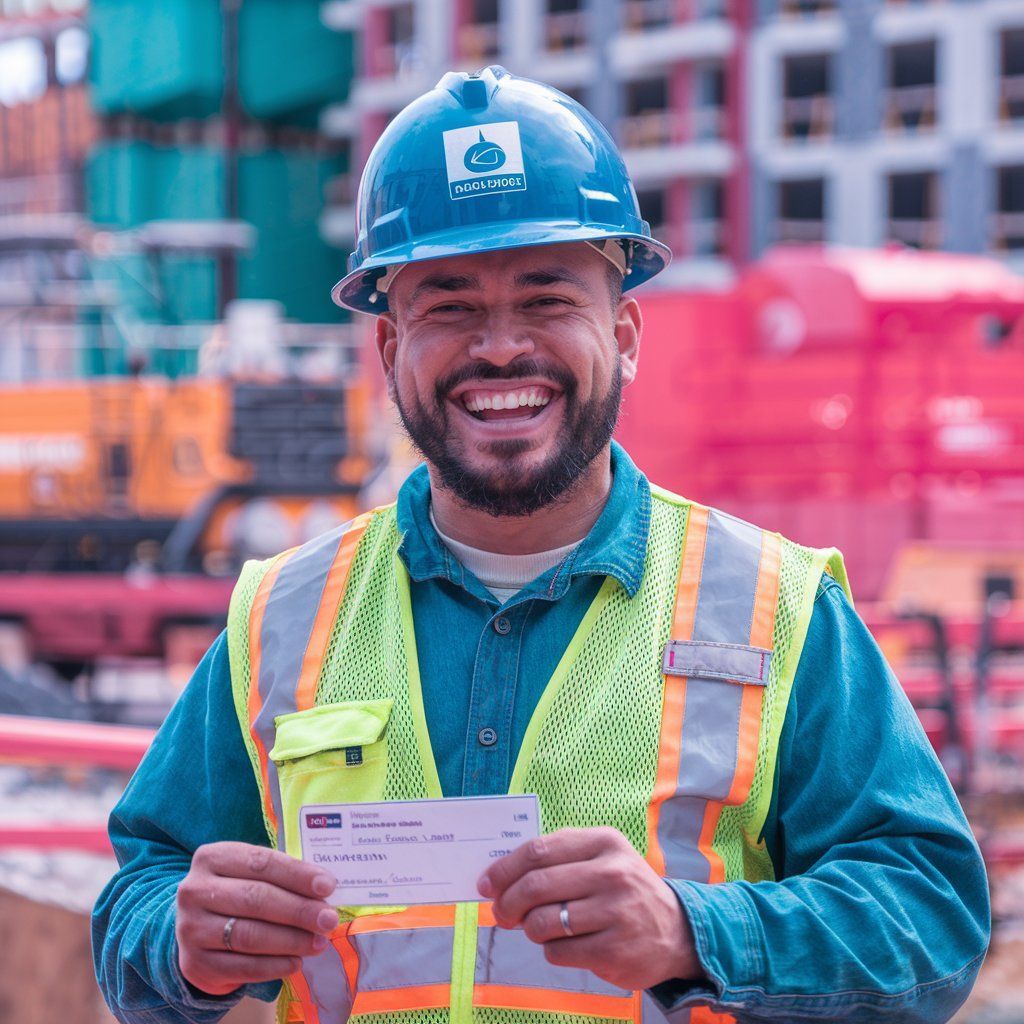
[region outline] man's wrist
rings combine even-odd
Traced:
[[[698,981],[706,979],[706,973],[697,955],[695,938],[692,926],[683,905],[673,887],[666,882],[666,886],[670,891],[672,898],[674,919],[673,938],[668,958],[667,971],[664,981]]]

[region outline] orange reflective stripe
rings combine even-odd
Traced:
[[[689,1024],[735,1024],[735,1019],[732,1015],[716,1013],[707,1007],[696,1007],[690,1010]]]
[[[450,1000],[450,984],[437,984],[436,985],[418,986],[357,993],[353,1006],[352,1015],[371,1013],[384,1013],[443,1007],[448,1007]]]
[[[713,841],[723,804],[716,802],[709,802],[705,810],[700,836],[698,842],[698,849],[705,857],[709,865],[708,883],[719,883],[725,880],[724,864],[721,858],[713,848]]]
[[[478,905],[478,927],[496,927],[497,925],[493,910],[493,902],[483,902]]]
[[[359,969],[359,955],[351,940],[348,927],[343,926],[331,934],[331,941],[341,960],[348,983],[350,993],[356,993],[357,985]]]
[[[287,982],[292,988],[299,1000],[303,1016],[297,1018],[307,1024],[319,1024],[319,1012],[310,992],[308,984],[300,971],[287,976]]]
[[[474,1005],[515,1010],[531,1010],[543,1012],[632,1020],[634,1013],[634,995],[621,996],[611,996],[577,993],[559,990],[485,984],[474,986]]]
[[[781,555],[781,539],[777,534],[762,532],[762,548],[751,624],[750,645],[768,650],[773,650],[775,615],[778,596]],[[744,685],[738,743],[736,775],[726,803],[732,805],[740,804],[747,798],[754,777],[759,742],[764,686]]]
[[[749,793],[755,772],[765,686],[743,684],[737,745],[737,763],[729,793],[723,803],[710,803],[706,810],[698,847],[710,864],[709,884],[725,881],[725,870],[721,857],[711,848],[723,806],[743,804]],[[779,535],[761,531],[762,544],[751,624],[750,645],[772,650],[781,556],[781,543]]]
[[[259,688],[259,676],[262,651],[261,644],[262,622],[269,595],[280,572],[287,560],[297,549],[293,548],[277,556],[261,580],[249,613],[249,666],[248,717],[251,736],[258,753],[263,784],[262,788],[265,814],[272,826],[272,835],[277,835],[277,823],[273,806],[267,766],[268,753],[255,727],[256,720],[262,707],[262,699]]]
[[[776,534],[765,531],[762,534],[762,548],[751,628],[750,644],[769,650],[773,649],[774,620],[778,594],[781,557],[781,538]]]
[[[357,917],[347,925],[347,930],[352,934],[356,934],[389,930],[404,930],[435,927],[453,927],[455,919],[455,906],[450,905],[431,905],[411,907],[405,911],[383,914],[371,914]]]
[[[647,817],[648,851],[646,860],[661,875],[665,875],[665,861],[657,836],[658,818],[662,804],[676,792],[682,731],[685,708],[686,679],[679,676],[664,676],[664,694],[657,774]],[[709,518],[709,509],[691,504],[687,521],[671,630],[671,639],[687,640],[692,638]]]
[[[296,711],[310,709],[314,704],[317,685],[330,637],[345,590],[349,572],[356,549],[374,513],[369,512],[356,517],[342,537],[337,553],[329,571],[307,644],[296,689]]]

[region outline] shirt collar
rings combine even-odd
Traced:
[[[546,595],[555,599],[565,592],[573,577],[585,574],[610,576],[617,580],[631,597],[635,596],[643,574],[651,514],[651,498],[649,483],[621,446],[613,440],[611,447],[612,486],[604,509],[587,536],[564,560],[536,582],[546,581]],[[444,578],[458,586],[466,587],[466,571],[440,540],[430,521],[430,482],[426,465],[420,465],[408,477],[399,491],[396,511],[398,527],[402,535],[399,553],[412,579],[419,582],[432,578]]]

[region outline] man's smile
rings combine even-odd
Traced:
[[[553,384],[526,380],[509,380],[488,382],[467,382],[452,391],[449,397],[454,405],[467,413],[478,422],[514,422],[521,423],[547,417],[542,415],[562,394],[561,390]]]

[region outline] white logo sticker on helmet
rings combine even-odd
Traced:
[[[526,185],[518,123],[513,120],[450,130],[443,133],[446,167],[451,199],[526,190]]]

